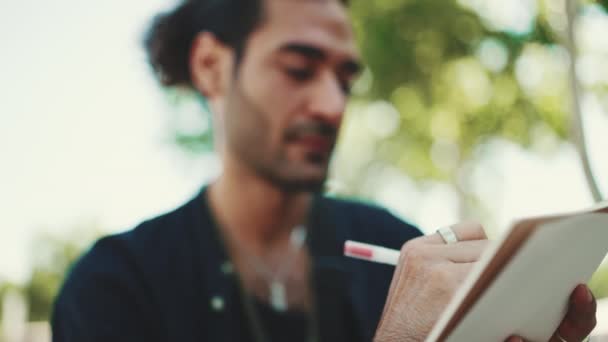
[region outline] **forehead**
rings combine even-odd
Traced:
[[[329,54],[339,55],[354,58],[358,57],[352,27],[346,9],[339,0],[265,0],[264,5],[264,17],[260,26],[251,36],[249,43],[258,51],[272,52],[287,44],[296,42],[300,44],[310,45],[323,50]]]

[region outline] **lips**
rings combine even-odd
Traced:
[[[333,147],[334,143],[334,139],[326,136],[320,135],[304,135],[295,140],[295,142],[314,152],[326,154],[330,152]]]
[[[285,135],[286,141],[300,147],[302,147],[309,153],[319,156],[326,157],[331,153],[336,141],[337,127],[321,121],[311,121],[296,124],[288,128]]]

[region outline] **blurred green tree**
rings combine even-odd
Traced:
[[[361,126],[368,125],[367,134],[380,130],[382,134],[374,141],[375,148],[367,163],[393,166],[418,180],[431,179],[445,181],[453,185],[461,196],[462,204],[475,203],[474,199],[468,198],[466,162],[475,157],[476,148],[491,138],[500,137],[530,149],[539,133],[552,136],[556,141],[569,139],[578,144],[573,106],[568,51],[570,21],[565,6],[556,8],[554,1],[529,1],[529,16],[522,15],[511,23],[499,20],[501,15],[508,17],[508,13],[491,12],[492,2],[427,0],[423,1],[405,0],[362,1],[353,1],[351,8],[363,55],[369,69],[356,92],[358,98],[347,120],[354,120],[358,130],[366,131]],[[363,168],[359,173],[348,172],[352,180],[338,174],[352,194],[360,194],[352,185],[363,184],[369,176]],[[353,138],[342,145],[359,150]],[[467,216],[471,213],[464,207],[461,215]],[[590,182],[592,191],[597,186]],[[586,153],[584,146],[578,152]],[[494,7],[504,10],[502,5]]]

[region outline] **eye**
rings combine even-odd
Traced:
[[[351,93],[352,83],[353,83],[352,81],[342,80],[340,82],[340,87],[343,92],[346,96],[349,96]]]
[[[288,76],[297,81],[301,82],[306,81],[312,78],[314,73],[311,69],[307,68],[286,68],[285,71],[288,75]]]
[[[356,78],[349,75],[337,75],[337,80],[339,83],[340,88],[345,96],[350,96],[352,88],[356,79]]]

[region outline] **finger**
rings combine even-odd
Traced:
[[[473,240],[469,241],[464,241],[448,245],[432,245],[426,246],[429,255],[434,255],[437,257],[443,258],[455,263],[472,263],[478,261],[482,253],[486,250],[490,243],[488,240]]]
[[[451,264],[446,264],[438,270],[432,273],[428,279],[428,283],[431,287],[441,290],[434,295],[442,296],[441,295],[447,296],[447,300],[451,300],[458,290],[463,284],[465,280],[471,272],[472,268],[477,264],[473,263],[449,263]]]
[[[432,245],[421,243],[414,243],[410,242],[405,244],[401,250],[401,257],[393,275],[387,296],[387,301],[390,301],[393,297],[397,287],[397,283],[402,277],[404,273],[404,268],[409,267],[404,264],[411,264],[404,261],[407,256],[416,255],[412,258],[417,259],[416,263],[421,263],[420,258],[430,260],[444,259],[456,264],[466,264],[466,275],[474,263],[479,260],[481,254],[490,243],[486,240],[477,240],[475,241],[464,241],[449,245],[445,244]]]
[[[447,288],[454,289],[461,285],[472,269],[477,264],[474,262],[444,263],[434,262],[435,267],[430,267],[429,270],[430,277],[426,279],[429,281],[443,284]],[[407,277],[412,274],[407,271],[410,264],[400,262],[397,266],[393,275],[387,296],[387,302],[391,302],[395,296],[399,296],[404,286],[408,286],[409,283]],[[386,307],[382,314],[385,315]],[[428,248],[432,246],[427,246],[424,248]]]
[[[448,293],[453,294],[457,288],[461,286],[466,278],[470,273],[472,269],[476,264],[474,263],[448,263],[450,264],[436,265],[432,271],[426,276],[425,280],[429,286],[442,291],[442,293]]]
[[[482,225],[476,222],[464,222],[450,226],[459,241],[478,240],[486,240],[487,236],[484,229]],[[435,234],[428,235],[422,238],[425,243],[434,244],[445,244],[445,242],[441,236],[437,233],[433,233]]]
[[[590,289],[585,284],[581,284],[576,287],[571,296],[570,301],[570,309],[568,312],[566,317],[572,322],[578,325],[583,325],[594,319],[595,319],[597,303]]]
[[[581,284],[575,288],[570,298],[568,312],[561,323],[551,341],[562,342],[563,340],[570,341],[580,341],[588,336],[596,325],[596,301],[593,295],[586,285]],[[563,338],[561,339],[556,335],[558,334]]]
[[[522,338],[518,336],[512,336],[508,338],[505,342],[524,342],[523,338]]]
[[[459,263],[451,264],[452,268],[453,266],[457,273],[458,272],[457,282],[460,286],[462,283],[469,274],[473,268],[476,264],[475,262],[471,262],[469,263]]]

